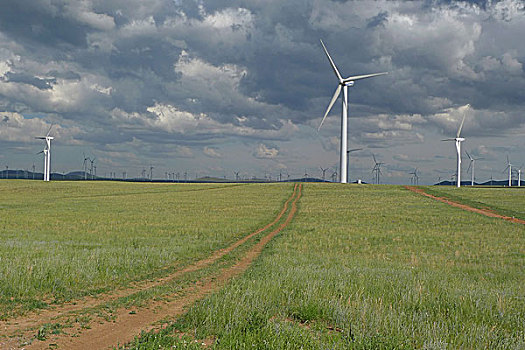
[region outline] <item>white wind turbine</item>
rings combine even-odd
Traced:
[[[475,176],[475,161],[483,159],[484,158],[474,158],[466,151],[465,151],[470,161],[469,167],[467,171],[467,174],[470,170],[471,172],[471,186],[474,186]]]
[[[45,140],[45,146],[43,151],[39,152],[40,153],[44,153],[44,172],[43,176],[44,176],[43,180],[46,181],[50,181],[50,164],[51,154],[50,150],[51,146],[51,140],[55,139],[53,138],[55,137],[49,136],[51,129],[53,125],[52,124],[46,135],[47,136],[36,137],[34,138]]]
[[[502,171],[505,172],[508,168],[509,172],[509,179],[508,186],[511,187],[512,185],[512,166],[513,166],[510,162],[508,155],[507,156],[507,167]]]
[[[382,75],[389,74],[386,72],[378,73],[354,76],[343,78],[342,77],[327,50],[322,40],[321,39],[321,44],[335,74],[338,80],[338,85],[321,122],[318,128],[319,131],[324,121],[341,92],[341,88],[343,91],[342,106],[341,129],[340,152],[340,183],[347,183],[347,147],[348,125],[347,119],[348,113],[348,87],[353,86],[355,81]]]
[[[455,143],[457,154],[457,170],[456,175],[457,185],[458,189],[461,185],[461,142],[465,141],[465,138],[460,137],[461,132],[465,119],[466,115],[466,111],[469,107],[470,109],[470,103],[462,107],[463,111],[464,109],[462,121],[457,132],[456,138],[452,139],[445,139],[441,141],[455,141]]]

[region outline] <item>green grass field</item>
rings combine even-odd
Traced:
[[[293,184],[275,185],[188,184],[175,185],[98,182],[41,182],[9,180],[0,182],[0,206],[0,318],[35,308],[45,307],[50,302],[60,302],[113,289],[130,283],[170,271],[160,269],[166,266],[181,266],[203,257],[264,225],[272,220],[289,194]]]
[[[372,185],[305,184],[297,215],[289,226],[273,239],[246,273],[191,307],[188,312],[160,332],[145,333],[128,347],[137,349],[202,348],[203,342],[219,349],[523,349],[525,345],[525,226],[461,210],[411,192],[400,186]],[[161,275],[165,266],[182,266],[201,258],[272,221],[292,192],[292,184],[138,184],[128,183],[0,181],[0,306],[3,317],[32,308],[45,306],[41,301],[72,299],[125,285],[130,282]],[[503,201],[523,216],[525,209],[522,199],[493,189],[482,189],[484,203],[504,208]],[[470,200],[471,191],[438,188],[445,193]]]
[[[490,188],[463,186],[459,189],[448,186],[430,186],[424,187],[427,192],[434,195],[444,197],[482,209],[490,209],[500,214],[525,220],[525,187],[517,188]]]
[[[463,348],[518,349],[525,347],[525,230],[523,226],[460,210],[415,194],[396,186],[345,186],[325,184],[307,184],[305,188],[298,215],[290,227],[277,237],[247,273],[219,292],[196,304],[180,320],[161,332],[145,334],[130,347],[139,349],[176,348],[201,348],[201,342],[214,342],[214,347],[220,349],[447,349]]]

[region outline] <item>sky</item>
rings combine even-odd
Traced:
[[[449,1],[401,1],[255,0],[246,1],[140,0],[4,0],[0,2],[0,169],[43,169],[43,141],[34,138],[45,134],[52,124],[52,172],[81,171],[84,157],[94,158],[98,176],[127,173],[127,177],[138,176],[152,165],[154,178],[165,178],[167,173],[234,178],[237,171],[243,177],[278,177],[322,176],[320,168],[329,168],[326,178],[338,169],[341,101],[337,101],[319,132],[318,127],[338,82],[319,43],[322,38],[343,76],[388,71],[389,75],[358,81],[349,90],[349,148],[364,148],[350,155],[349,179],[372,181],[373,155],[383,164],[381,182],[395,184],[410,183],[410,172],[418,168],[420,185],[450,179],[456,171],[455,143],[440,141],[454,136],[465,112],[463,148],[476,158],[476,180],[505,179],[506,156],[517,167],[525,163],[525,39],[525,4],[520,0],[459,2]],[[470,162],[464,153],[462,171],[464,180]]]

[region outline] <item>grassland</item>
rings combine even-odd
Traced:
[[[221,349],[412,349],[416,348],[433,349],[459,348],[522,349],[525,345],[525,228],[521,225],[483,216],[448,206],[395,186],[341,186],[334,184],[307,184],[304,189],[299,213],[291,225],[273,240],[253,266],[242,276],[217,293],[197,303],[179,320],[159,332],[145,333],[128,347],[140,349],[177,348],[201,348],[202,343]]]
[[[449,186],[431,186],[424,188],[426,192],[433,195],[443,197],[481,209],[489,209],[499,214],[507,216],[514,217],[525,220],[525,188],[490,188],[463,186],[459,189]]]
[[[195,184],[143,184],[100,182],[39,182],[10,180],[0,182],[1,199],[0,204],[0,318],[7,318],[31,309],[45,307],[50,303],[57,303],[118,288],[131,282],[159,276],[170,271],[166,266],[179,267],[204,257],[262,226],[272,220],[289,194],[292,185],[267,185]]]

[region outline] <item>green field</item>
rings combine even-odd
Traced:
[[[305,184],[298,212],[291,224],[275,237],[245,274],[233,280],[219,291],[194,304],[184,315],[159,332],[145,333],[128,347],[140,349],[202,348],[202,342],[218,349],[487,349],[523,349],[525,344],[525,226],[461,210],[411,192],[400,186],[373,185]],[[128,183],[0,181],[0,305],[3,317],[37,307],[46,307],[41,301],[73,299],[167,273],[164,266],[183,266],[201,258],[272,221],[292,192],[292,184],[138,184]],[[475,189],[438,188],[445,193],[469,200],[474,197],[485,205],[516,210],[518,215],[525,215],[525,203],[521,197],[494,189],[479,189],[484,197],[471,195]]]
[[[292,185],[269,185],[195,184],[150,184],[95,182],[41,182],[8,180],[0,183],[0,319],[35,308],[46,307],[50,302],[54,303],[111,290],[129,283],[169,272],[160,268],[168,266],[182,266],[209,255],[211,251],[221,248],[271,221],[289,195]]]
[[[525,230],[523,226],[463,211],[423,197],[396,186],[342,186],[334,184],[307,184],[305,188],[298,215],[290,227],[274,240],[254,266],[244,275],[219,292],[198,303],[177,322],[159,333],[144,334],[131,348],[149,349],[166,348],[200,348],[201,341],[212,340],[218,349],[371,349],[520,348],[525,347]]]
[[[428,193],[464,203],[477,208],[484,209],[490,209],[502,215],[519,218],[525,220],[525,187],[503,188],[490,188],[463,186],[459,189],[448,186],[430,186],[424,188]]]

